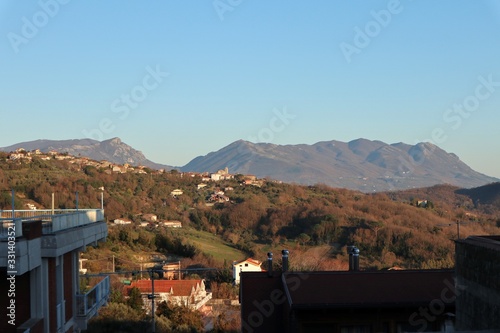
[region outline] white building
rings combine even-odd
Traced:
[[[259,272],[264,270],[261,268],[262,262],[251,258],[247,259],[233,262],[233,278],[235,282],[235,284],[239,284],[240,280],[240,273],[243,272]]]

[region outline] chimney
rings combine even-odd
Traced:
[[[359,271],[359,252],[360,252],[358,248],[354,246],[350,246],[348,247],[349,259],[349,271]]]
[[[282,270],[283,272],[287,272],[288,271],[289,261],[288,259],[289,255],[289,251],[287,250],[282,250]]]
[[[273,275],[273,261],[272,256],[273,258],[273,254],[272,252],[268,252],[267,255],[268,256],[267,261],[268,273],[268,277],[272,277]]]

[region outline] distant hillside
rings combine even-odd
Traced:
[[[66,153],[76,156],[84,156],[97,161],[104,160],[118,164],[129,164],[135,166],[141,165],[156,169],[165,169],[170,171],[173,167],[156,163],[149,160],[145,157],[143,153],[122,142],[118,137],[100,142],[95,140],[89,139],[61,140],[39,140],[20,143],[7,147],[0,148],[0,151],[10,152],[23,147],[27,151],[38,149],[43,152],[56,151],[62,153]]]
[[[476,208],[484,210],[488,208],[488,211],[495,210],[500,210],[500,184],[499,182],[493,183],[483,186],[475,188],[467,189],[459,189],[455,192],[458,194],[464,195],[470,198],[474,204]]]
[[[45,159],[35,156],[30,160],[8,158],[8,154],[0,152],[0,210],[10,210],[12,202],[9,189],[15,190],[14,204],[17,210],[34,206],[40,209],[51,208],[54,193],[54,208],[75,208],[78,191],[78,208],[99,208],[102,197],[107,219],[128,218],[134,225],[110,227],[109,242],[102,246],[108,255],[112,251],[119,258],[128,257],[131,253],[145,250],[191,257],[200,252],[209,253],[214,259],[230,261],[240,259],[243,251],[248,256],[265,260],[267,252],[277,252],[289,247],[293,254],[291,265],[294,269],[315,270],[338,269],[347,262],[346,246],[355,244],[361,251],[361,266],[367,269],[387,268],[395,265],[407,268],[440,268],[453,266],[456,229],[450,226],[453,221],[471,221],[460,228],[461,237],[499,234],[498,210],[485,214],[475,207],[466,195],[454,193],[458,188],[445,185],[411,191],[368,194],[344,189],[333,189],[323,185],[305,186],[263,181],[260,187],[241,184],[237,178],[208,183],[200,189],[201,176],[185,177],[179,172],[122,173],[103,168],[84,167],[69,160]],[[181,221],[183,230],[190,228],[205,232],[174,231],[159,226],[141,227],[140,222],[150,221],[147,214],[155,214],[159,221]],[[211,200],[213,194],[222,190],[229,200],[214,204]],[[414,204],[418,200],[429,200],[433,203],[421,208]],[[174,189],[181,189],[182,195],[172,196]]]
[[[414,146],[402,143],[389,144],[379,141],[372,141],[364,139],[358,139],[347,143],[338,141],[319,142],[312,145],[280,145],[260,143],[256,144],[241,140],[235,142],[217,151],[194,159],[180,170],[185,171],[215,171],[228,166],[231,173],[253,174],[259,177],[268,177],[290,183],[308,184],[323,183],[330,186],[360,190],[366,192],[395,190],[424,187],[439,184],[450,184],[460,187],[470,188],[497,181],[498,179],[484,175],[471,169],[454,154],[449,153],[430,143],[419,143]]]
[[[499,181],[499,179],[487,176],[473,170],[459,159],[455,154],[449,153],[430,143],[421,143],[410,145],[403,143],[387,144],[383,142],[359,139],[348,142],[332,141],[321,142],[311,145],[280,145],[260,143],[256,144],[241,140],[235,142],[217,151],[196,158],[180,169],[183,171],[212,172],[228,167],[231,174],[253,174],[260,178],[269,178],[286,182],[309,185],[321,183],[334,187],[358,190],[365,192],[401,190],[426,187],[438,184],[448,184],[463,188],[472,188]],[[39,149],[44,152],[52,150],[77,156],[85,156],[98,161],[103,160],[118,164],[142,165],[155,169],[171,170],[173,167],[156,163],[149,160],[139,151],[124,143],[118,137],[101,142],[89,139],[73,140],[39,140],[20,143],[0,149],[7,152],[22,148],[29,150]]]

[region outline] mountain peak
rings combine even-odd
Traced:
[[[94,160],[104,160],[118,164],[128,164],[136,166],[141,165],[156,169],[165,169],[170,170],[172,167],[155,163],[149,160],[139,151],[126,144],[120,138],[116,137],[111,139],[100,142],[95,140],[87,139],[61,140],[38,140],[16,144],[8,147],[0,148],[1,151],[14,151],[19,148],[23,148],[29,151],[37,149],[43,152],[48,152],[52,150],[62,153],[68,153],[75,156],[84,156]]]
[[[108,140],[101,141],[103,142],[100,143],[105,143],[109,142],[111,144],[118,145],[122,144],[122,140],[120,138],[116,137],[113,138]]]
[[[242,140],[238,140],[219,150],[204,156],[199,156],[180,169],[184,171],[215,171],[229,166],[230,172],[253,174],[262,178],[266,177],[292,183],[311,184],[322,183],[332,186],[360,190],[365,192],[395,190],[429,186],[446,183],[462,187],[474,187],[497,181],[497,179],[478,173],[459,160],[454,154],[450,154],[429,142],[422,142],[412,146],[404,143],[388,144],[381,141],[360,138],[347,143],[338,141],[319,142],[312,145],[282,145],[258,143],[257,144]]]

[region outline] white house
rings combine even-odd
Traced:
[[[177,196],[179,196],[183,194],[183,191],[179,189],[173,189],[175,190],[171,191],[170,195],[174,197]]]
[[[114,224],[124,225],[129,224],[130,224],[133,222],[129,220],[124,218],[114,219]]]
[[[240,280],[240,273],[243,272],[256,272],[265,271],[261,268],[262,262],[251,258],[247,259],[233,262],[233,278],[235,282],[235,284],[239,284]]]
[[[165,222],[160,222],[163,226],[171,228],[181,228],[182,226],[182,222],[178,221],[163,221]]]

